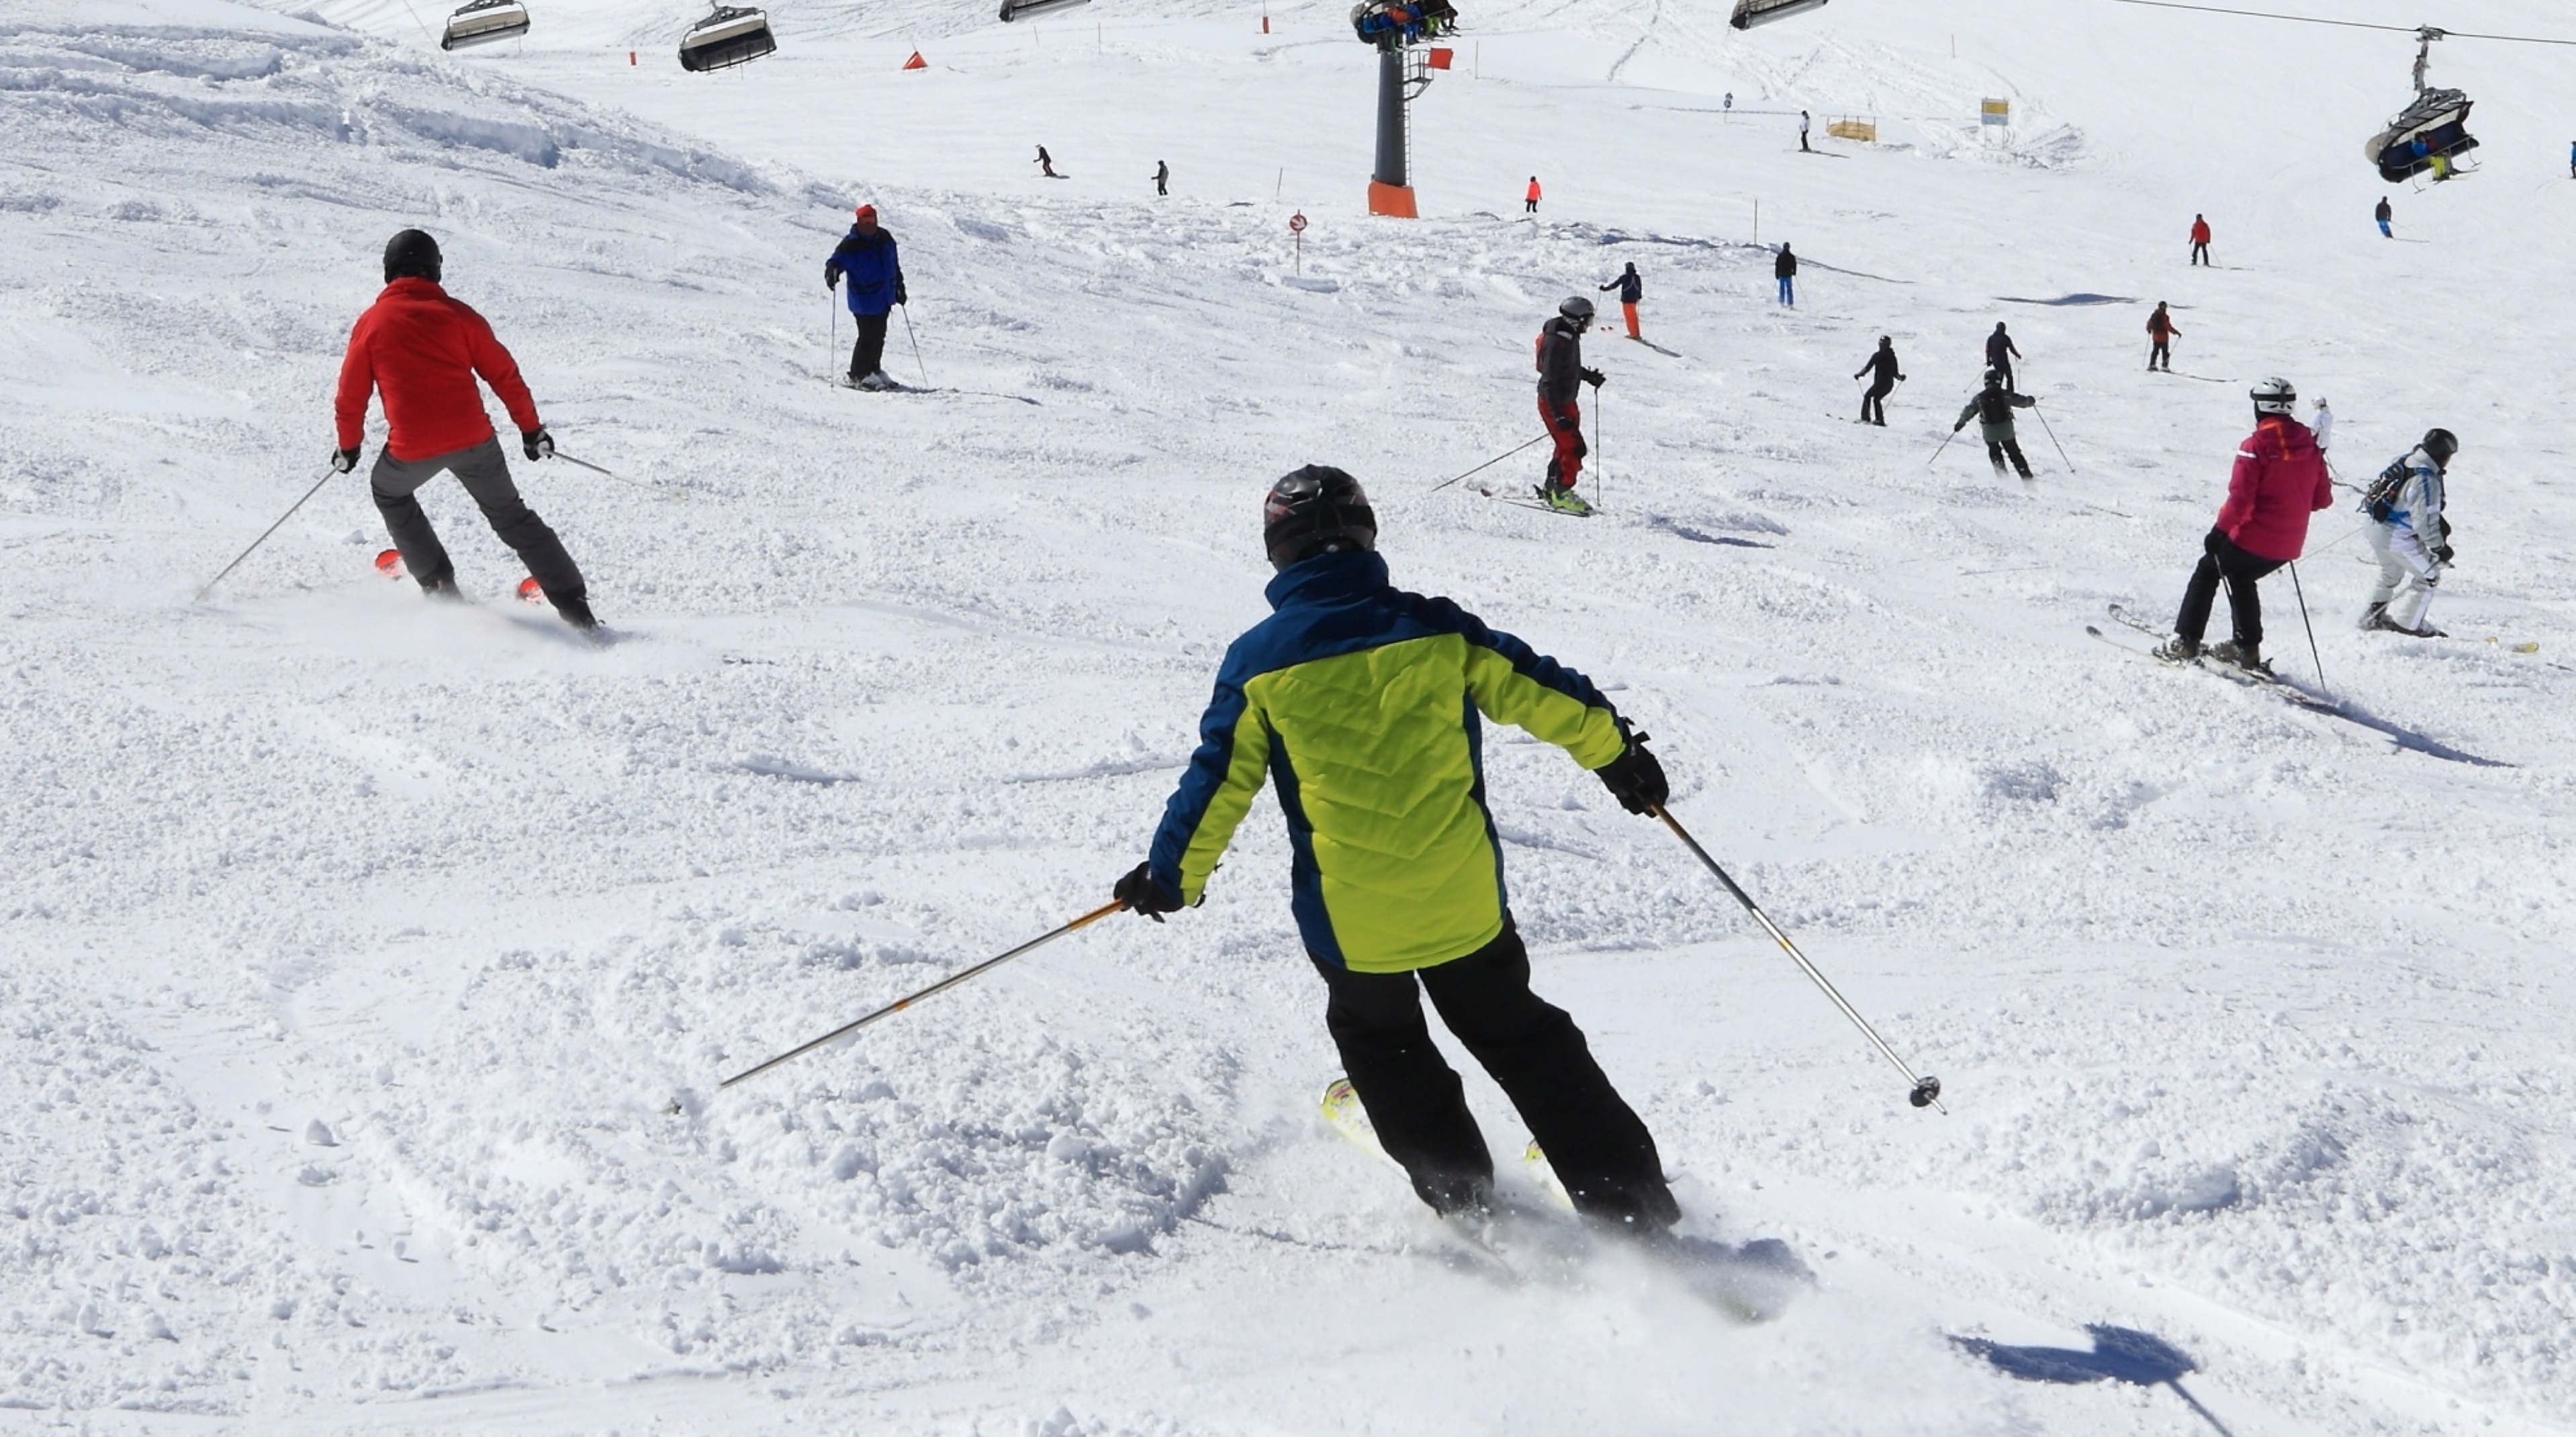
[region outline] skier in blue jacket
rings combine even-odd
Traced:
[[[857,333],[846,383],[862,388],[878,391],[896,386],[881,366],[889,310],[908,301],[895,238],[879,226],[873,205],[862,205],[855,211],[855,223],[827,261],[824,272],[827,288],[836,288],[847,278],[846,302],[856,322]]]

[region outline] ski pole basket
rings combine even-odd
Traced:
[[[1744,30],[1822,8],[1829,0],[1737,0],[1729,24],[1735,29]]]
[[[472,0],[453,13],[446,22],[440,41],[441,50],[448,51],[525,36],[531,26],[529,12],[522,0]]]
[[[757,8],[718,6],[686,33],[678,46],[682,69],[692,72],[707,72],[737,66],[773,53],[777,47],[765,12]]]

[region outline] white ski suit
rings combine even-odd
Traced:
[[[2408,470],[2405,480],[2396,492],[2385,520],[2373,518],[2366,526],[2367,538],[2380,564],[2381,577],[2371,596],[2373,606],[2386,605],[2388,620],[2408,630],[2423,628],[2425,614],[2444,567],[2433,551],[2443,545],[2444,476],[2441,468],[2420,445],[2398,462]]]

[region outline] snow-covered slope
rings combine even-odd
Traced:
[[[0,522],[8,891],[0,899],[0,1420],[275,1430],[1162,1432],[2184,1431],[2201,1421],[2168,1391],[2012,1384],[1944,1336],[2074,1343],[2090,1321],[2152,1330],[2199,1359],[2189,1390],[2237,1433],[2569,1428],[2576,1151],[2567,1123],[2572,772],[2566,423],[2535,401],[2570,332],[2554,59],[2452,41],[2437,61],[2481,96],[2486,175],[2398,202],[2401,245],[2376,237],[2358,142],[2402,93],[2405,40],[2095,5],[1838,2],[1816,22],[1735,36],[1708,10],[1493,6],[1416,111],[1420,224],[1363,219],[1369,70],[1333,5],[1176,20],[1138,0],[1008,29],[936,10],[779,3],[780,55],[732,75],[680,76],[666,50],[693,7],[554,0],[525,46],[439,58],[399,4],[0,0]],[[1550,750],[1501,734],[1487,751],[1520,914],[1541,972],[1655,1128],[1700,1236],[1785,1238],[1820,1280],[1780,1321],[1745,1329],[1612,1253],[1498,1284],[1311,1114],[1333,1059],[1282,901],[1287,849],[1266,801],[1202,911],[1094,930],[752,1085],[714,1090],[742,1066],[1096,905],[1147,838],[1226,639],[1260,613],[1259,490],[1302,461],[1342,463],[1372,485],[1400,580],[1459,599],[1604,681],[1667,753],[1682,815],[1952,1100],[1928,1116],[1679,850]],[[436,608],[369,572],[383,532],[358,480],[335,480],[202,605],[194,590],[321,474],[339,347],[391,231],[436,232],[454,291],[495,319],[565,448],[676,499],[554,464],[518,468],[628,642],[593,652],[507,597],[519,574],[453,485],[428,494],[475,606]],[[2170,607],[2245,426],[2243,381],[2276,370],[2335,400],[2347,479],[2438,422],[2463,434],[2444,645],[2352,633],[2367,578],[2349,510],[2321,515],[2302,574],[2330,687],[2380,728],[2332,720],[2087,639],[2106,602]],[[1638,261],[1653,349],[1601,338],[1604,515],[1579,524],[1431,485],[1531,435],[1526,346],[1540,316]],[[903,238],[928,395],[842,393],[820,262],[859,198]],[[2032,429],[2037,485],[2001,484],[1944,434],[2002,317],[2075,471]],[[1885,332],[1907,357],[1895,428],[1854,429],[1849,372]],[[1882,114],[1891,145],[1798,157],[1784,109]],[[2144,307],[2174,301],[2189,378],[2140,375]],[[1798,311],[1773,307],[1762,230],[1809,255]],[[2268,593],[2281,668],[2312,680],[2287,588]],[[1972,126],[1978,96],[2011,95],[2022,124],[1990,148]],[[2210,214],[2224,268],[2181,267],[2190,213]],[[1550,185],[1544,224],[1505,222],[1531,170]],[[2549,6],[2496,4],[2485,27],[2545,31]],[[1497,1094],[1471,1079],[1499,1148],[1520,1140]],[[1295,274],[1283,220],[1315,217]],[[1039,140],[1074,179],[1031,178]]]

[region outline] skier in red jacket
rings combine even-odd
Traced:
[[[2333,504],[2332,482],[2312,432],[2294,417],[2296,391],[2287,379],[2271,378],[2251,389],[2257,427],[2238,450],[2226,500],[2204,542],[2204,553],[2189,582],[2177,620],[2175,637],[2155,650],[2158,658],[2179,663],[2197,659],[2217,591],[2223,582],[2229,591],[2234,640],[2211,647],[2210,657],[2262,674],[2271,673],[2260,652],[2263,630],[2257,581],[2301,556],[2311,514]]]
[[[2204,215],[2196,214],[2190,233],[2191,252],[2190,261],[2193,265],[2210,265],[2209,246],[2213,235]]]
[[[338,443],[332,466],[343,474],[356,468],[369,401],[381,389],[389,433],[369,476],[372,494],[408,570],[431,596],[456,595],[453,565],[414,494],[443,471],[455,473],[495,531],[518,555],[563,619],[584,632],[597,630],[582,576],[553,531],[521,501],[476,383],[477,374],[504,401],[530,461],[552,456],[554,446],[514,361],[480,314],[440,289],[442,258],[434,239],[419,230],[404,230],[389,240],[384,256],[385,289],[355,324],[344,359],[335,405]]]

